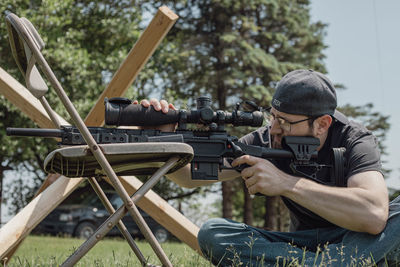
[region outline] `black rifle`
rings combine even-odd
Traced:
[[[221,111],[214,112],[210,106],[211,102],[209,98],[198,98],[197,103],[197,109],[189,111],[183,110],[171,110],[166,114],[154,111],[153,107],[145,108],[140,105],[133,105],[130,100],[122,98],[105,99],[106,112],[105,119],[107,125],[142,126],[153,126],[171,123],[178,123],[177,131],[173,132],[162,132],[158,130],[88,127],[89,131],[98,144],[148,142],[184,142],[193,147],[194,157],[191,163],[192,179],[209,180],[218,180],[218,171],[224,168],[224,159],[234,158],[244,155],[249,155],[269,159],[291,159],[291,166],[293,170],[311,179],[315,179],[316,173],[322,166],[316,163],[317,151],[319,144],[319,139],[312,137],[300,137],[288,136],[283,138],[282,145],[283,149],[277,149],[248,145],[239,142],[237,137],[228,135],[223,126],[229,123],[235,126],[261,126],[263,121],[263,115],[260,108],[256,107],[252,102],[246,102],[247,106],[251,107],[253,111],[239,111],[239,104],[232,113]],[[61,129],[45,129],[7,128],[7,135],[22,136],[55,137],[61,138],[60,145],[79,145],[86,144],[77,128],[70,126],[62,126]],[[342,172],[343,159],[341,154],[335,157],[335,162],[330,166],[335,173]],[[194,123],[206,125],[208,130],[187,130],[187,123]],[[298,170],[303,166],[312,167],[316,170],[312,175],[302,173]],[[238,171],[246,166],[240,166]]]

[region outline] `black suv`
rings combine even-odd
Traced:
[[[65,234],[86,239],[93,234],[96,229],[109,217],[109,213],[102,204],[100,199],[95,194],[91,194],[78,204],[63,204],[59,206],[52,212],[35,228],[34,233],[57,234]],[[139,209],[144,219],[149,226],[156,238],[161,243],[166,241],[172,236],[169,232],[143,211]],[[127,214],[122,220],[133,237],[143,238],[143,236],[138,227],[129,214]],[[115,209],[119,208],[123,203],[122,201],[116,192],[105,192],[108,198]],[[121,235],[117,227],[115,227],[106,235],[111,236]]]

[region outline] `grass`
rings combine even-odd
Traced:
[[[58,266],[62,264],[72,252],[80,246],[84,240],[74,238],[62,237],[40,236],[28,236],[6,266],[27,266],[31,267],[42,266]],[[115,238],[102,240],[81,259],[75,266],[122,266],[141,266],[139,261],[124,239]],[[211,266],[210,263],[185,244],[178,242],[166,242],[161,245],[164,251],[173,265],[174,266]],[[135,241],[139,248],[151,264],[162,265],[149,245],[144,241]]]
[[[66,237],[36,236],[30,236],[27,237],[6,266],[30,267],[47,266],[55,267],[60,265],[85,241],[80,239]],[[116,266],[142,266],[125,240],[118,238],[107,238],[102,240],[81,259],[75,266],[94,266],[98,267],[103,266],[111,267]],[[176,242],[166,242],[161,245],[173,266],[194,266],[198,267],[213,266],[210,262],[203,258],[184,243]],[[161,265],[156,255],[146,241],[136,241],[136,243],[148,262],[152,264]],[[295,267],[304,266],[304,262],[295,258],[286,258],[276,266],[289,267]],[[376,266],[373,260],[367,259],[364,264],[347,263],[339,264],[341,266]],[[240,262],[240,256],[235,254],[232,264],[235,267],[244,267]],[[264,266],[263,259],[260,260],[249,264],[255,267]],[[329,264],[329,258],[320,264],[314,264],[314,266],[337,266]],[[249,242],[248,246],[251,250],[252,242]]]

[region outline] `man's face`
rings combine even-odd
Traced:
[[[309,117],[302,115],[297,115],[280,112],[273,108],[272,107],[270,112],[272,116],[271,123],[271,127],[270,131],[272,144],[271,145],[272,148],[282,148],[281,144],[283,136],[315,136],[313,132],[313,128],[309,125]],[[298,122],[299,123],[289,124],[294,122]]]

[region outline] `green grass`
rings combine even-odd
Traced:
[[[84,240],[74,238],[62,237],[40,236],[28,236],[6,266],[31,266],[58,266],[62,264],[72,252],[80,246]],[[139,261],[127,243],[122,239],[114,238],[116,239],[105,239],[101,241],[84,256],[75,266],[141,266]],[[173,265],[174,266],[210,266],[212,265],[184,243],[176,242],[166,242],[161,245],[164,251]],[[160,265],[160,262],[148,243],[144,241],[136,241],[136,243],[149,263]]]
[[[6,266],[23,266],[36,267],[49,266],[53,267],[61,265],[84,241],[80,239],[65,237],[37,236],[28,236]],[[119,266],[142,266],[125,240],[118,238],[107,238],[102,240],[81,259],[75,266],[94,266],[98,267],[102,266],[106,267]],[[181,266],[179,267],[194,266],[198,267],[213,266],[210,262],[206,260],[185,244],[178,242],[168,242],[161,245],[173,266]],[[150,264],[162,265],[148,243],[145,241],[135,241],[139,248]],[[304,266],[302,260],[288,258],[277,266],[288,267],[297,267]],[[374,261],[368,258],[364,264],[344,263],[343,266],[375,266]],[[237,267],[242,267],[239,255],[236,255],[232,266]],[[329,257],[329,253],[325,255],[327,259],[320,264],[314,266],[331,266],[327,261]],[[250,266],[263,266],[263,260],[254,263]],[[248,247],[252,248],[250,242]]]

